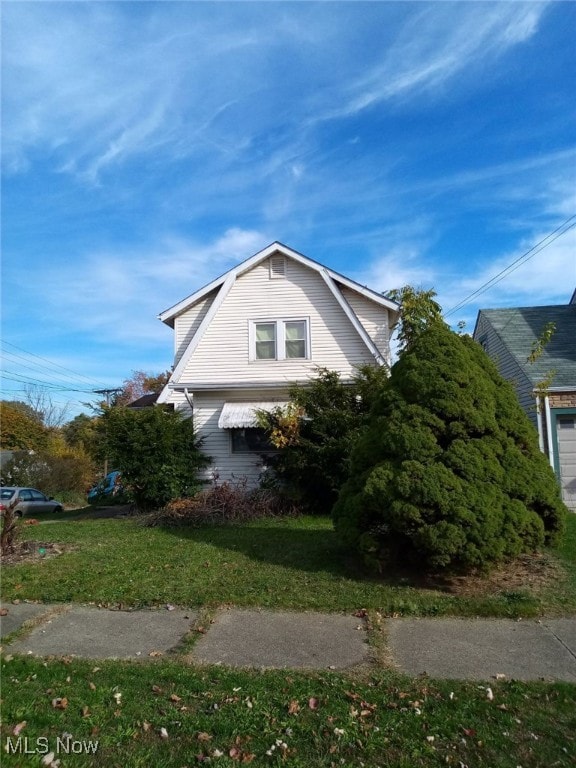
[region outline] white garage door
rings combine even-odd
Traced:
[[[560,477],[562,489],[562,493],[564,501],[570,509],[576,511],[576,416],[570,415],[559,415],[557,418],[557,431]]]

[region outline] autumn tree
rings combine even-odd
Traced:
[[[141,397],[147,394],[159,393],[164,387],[168,381],[172,371],[167,371],[157,374],[153,374],[142,371],[133,371],[132,376],[124,380],[121,391],[114,396],[113,405],[118,406],[127,405]]]
[[[25,403],[14,401],[0,401],[0,422],[1,426],[0,439],[0,447],[5,450],[12,450],[39,451],[47,446],[49,432],[42,422],[29,406]]]

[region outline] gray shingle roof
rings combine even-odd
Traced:
[[[555,373],[551,386],[555,388],[560,387],[576,387],[576,304],[567,305],[481,310],[510,352],[515,358],[531,382],[535,385],[543,379],[554,369]],[[533,344],[540,336],[546,324],[551,322],[556,324],[556,329],[550,341],[545,346],[542,354],[535,363],[528,363],[527,359],[531,352]]]

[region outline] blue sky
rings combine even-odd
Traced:
[[[2,238],[4,398],[20,399],[25,379],[48,382],[55,402],[70,402],[73,416],[94,388],[117,386],[135,370],[163,371],[172,363],[172,333],[156,315],[275,239],[381,292],[407,283],[436,290],[446,312],[576,213],[576,4],[568,2],[9,2],[2,2],[3,137]],[[472,331],[478,307],[566,303],[576,285],[576,229],[572,228],[487,292],[448,317],[453,323],[463,320]]]

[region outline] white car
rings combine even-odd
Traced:
[[[62,503],[50,497],[33,488],[13,487],[7,487],[5,486],[0,488],[0,513],[4,512],[8,507],[14,504],[14,511],[16,515],[20,517],[42,513],[63,512],[63,507]]]

